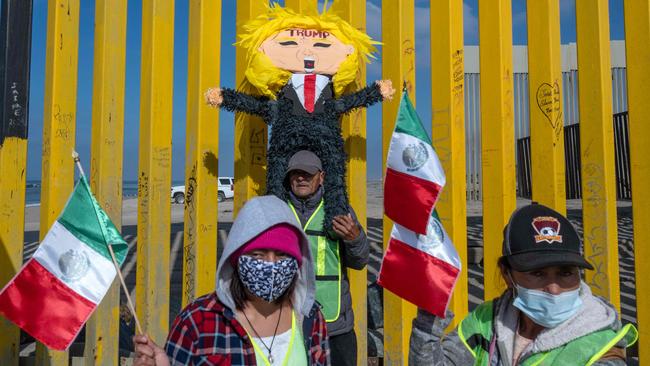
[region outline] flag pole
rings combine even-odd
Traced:
[[[130,311],[134,318],[136,325],[137,330],[139,334],[144,334],[137,316],[130,296],[118,263],[117,262],[112,246],[108,243],[106,243],[108,248],[111,255],[112,261],[114,265],[118,275],[120,282],[126,296],[127,301],[127,305]],[[79,154],[76,151],[72,151],[72,156],[81,176],[87,180],[82,166],[80,162]]]

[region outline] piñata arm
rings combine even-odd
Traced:
[[[383,98],[381,94],[379,85],[376,82],[353,93],[347,94],[333,101],[336,112],[343,114],[347,113],[356,108],[364,107],[368,107],[383,100]]]
[[[250,95],[227,88],[223,88],[221,91],[223,101],[220,107],[231,112],[241,112],[261,117],[268,123],[268,122],[273,120],[273,112],[276,110],[275,105],[278,103],[271,101],[266,97],[259,97]]]
[[[451,366],[470,365],[474,364],[474,357],[462,342],[456,329],[445,336],[444,331],[453,318],[451,311],[447,311],[445,319],[439,318],[434,315],[429,313],[422,309],[418,308],[417,317],[413,320],[409,348],[409,365],[418,366]]]

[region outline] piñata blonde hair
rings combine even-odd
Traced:
[[[276,3],[269,6],[266,13],[250,21],[243,26],[243,33],[239,35],[239,41],[235,44],[247,51],[247,66],[244,80],[238,89],[242,91],[275,99],[278,92],[288,81],[291,76],[291,72],[276,67],[268,57],[258,50],[263,42],[272,36],[284,30],[293,28],[304,29],[311,29],[328,32],[337,38],[344,44],[353,46],[354,50],[340,65],[338,71],[333,77],[334,92],[336,96],[341,95],[349,84],[355,81],[357,73],[362,62],[368,63],[373,54],[376,50],[374,45],[379,43],[373,40],[365,33],[355,28],[335,14],[332,8],[328,9],[326,3],[321,14],[314,10],[315,15],[308,15],[298,14],[290,9],[282,7]]]

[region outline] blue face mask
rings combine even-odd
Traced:
[[[537,324],[549,328],[554,328],[574,315],[582,305],[582,301],[579,295],[580,288],[555,295],[542,291],[525,288],[515,284],[516,294],[513,305],[521,311]]]

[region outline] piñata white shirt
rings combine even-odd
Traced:
[[[300,101],[303,107],[305,107],[304,94],[304,80],[305,76],[310,74],[293,74],[291,78],[291,82],[292,86],[297,94]],[[316,74],[315,88],[315,92],[314,105],[324,89],[330,81],[330,78],[324,75]]]

